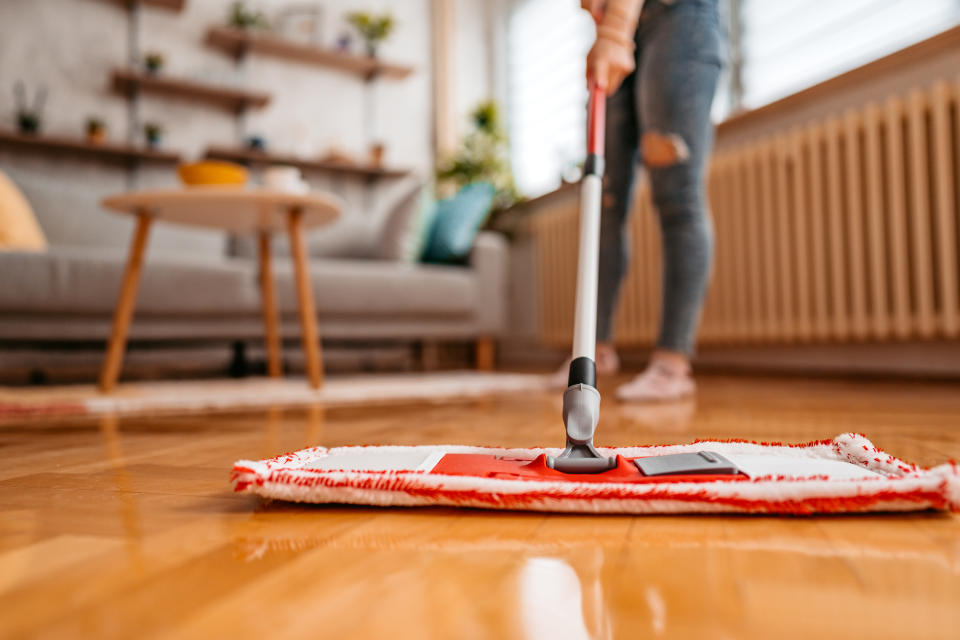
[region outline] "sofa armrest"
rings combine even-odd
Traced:
[[[479,296],[476,312],[476,320],[479,333],[486,336],[498,336],[506,330],[508,297],[509,249],[508,242],[502,234],[491,232],[480,232],[477,236],[470,255],[470,265],[477,279]]]

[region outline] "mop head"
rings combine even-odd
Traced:
[[[619,456],[617,468],[598,474],[566,474],[547,467],[546,456],[557,455],[560,449],[506,449],[464,446],[370,446],[308,449],[266,460],[236,462],[231,478],[235,491],[253,493],[268,499],[324,504],[337,503],[381,506],[449,506],[494,509],[594,513],[752,513],[795,514],[909,511],[931,509],[960,511],[960,468],[953,462],[929,469],[902,461],[880,450],[861,434],[843,434],[831,440],[792,444],[702,440],[690,444],[598,449],[605,456]],[[740,472],[734,475],[644,476],[632,461],[636,458],[701,451],[717,452],[735,464]]]

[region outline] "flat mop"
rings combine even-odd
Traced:
[[[854,434],[798,445],[736,441],[697,441],[692,444],[598,449],[594,444],[601,399],[596,386],[595,343],[605,98],[603,91],[593,85],[589,100],[587,156],[582,180],[573,349],[562,411],[567,443],[563,449],[508,449],[460,446],[384,446],[327,448],[315,447],[263,461],[237,461],[232,472],[233,489],[273,499],[313,503],[341,503],[386,506],[419,506],[442,505],[479,508],[594,513],[687,513],[698,512],[785,513],[794,514],[941,509],[960,511],[960,471],[953,462],[928,470],[892,457],[873,446],[864,436]]]

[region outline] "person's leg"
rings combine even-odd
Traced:
[[[710,110],[721,66],[719,21],[716,0],[678,0],[672,5],[656,4],[648,19],[640,26],[645,51],[638,72],[637,101],[642,124],[641,145],[643,161],[650,178],[653,198],[662,234],[663,256],[663,296],[660,329],[650,369],[620,391],[624,399],[662,399],[693,393],[693,384],[689,376],[689,359],[693,352],[699,319],[709,277],[713,240],[704,187],[704,172],[712,141]]]
[[[607,99],[605,137],[605,171],[601,215],[597,323],[597,368],[607,373],[615,373],[620,366],[613,343],[613,323],[622,282],[628,268],[630,245],[626,227],[631,207],[639,141],[639,127],[635,86],[638,76],[636,71],[626,78],[618,90]],[[637,64],[639,68],[639,46],[637,52]]]

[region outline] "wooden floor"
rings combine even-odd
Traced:
[[[572,516],[471,511],[312,507],[266,503],[228,491],[227,474],[234,459],[270,456],[309,445],[457,443],[520,446],[559,444],[562,439],[558,394],[441,405],[141,418],[39,421],[0,425],[0,637],[395,638],[599,638],[670,637],[721,638],[960,638],[960,517],[933,513],[826,518]],[[674,442],[713,437],[803,441],[858,430],[895,455],[927,465],[960,458],[960,394],[956,385],[841,382],[704,377],[698,404],[644,408],[605,403],[598,441],[612,445]]]

